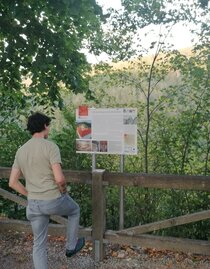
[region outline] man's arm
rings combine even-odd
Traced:
[[[65,193],[67,191],[66,188],[66,181],[64,176],[62,170],[60,163],[56,163],[52,165],[52,168],[55,180],[58,186],[61,193]]]
[[[23,195],[27,196],[28,194],[28,193],[25,187],[19,180],[19,179],[21,175],[21,170],[16,168],[12,168],[9,180],[9,187],[13,189]]]

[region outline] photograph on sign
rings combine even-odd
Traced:
[[[100,152],[107,152],[108,148],[108,141],[102,141],[98,142],[100,143],[99,149],[100,147]]]
[[[76,151],[81,152],[88,152],[88,153],[92,152],[92,140],[85,140],[77,139],[76,142]]]
[[[91,133],[91,121],[89,120],[77,120],[76,122],[76,126],[77,138],[82,139],[91,139],[92,136],[91,135],[92,131]]]

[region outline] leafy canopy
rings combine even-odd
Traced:
[[[89,66],[83,53],[80,51],[83,46],[84,40],[89,43],[90,48],[94,48],[94,38],[97,32],[100,31],[100,21],[103,17],[101,8],[96,4],[95,0],[21,0],[2,0],[0,3],[0,64],[1,98],[5,98],[12,93],[13,96],[19,92],[22,87],[23,78],[28,76],[32,82],[29,89],[29,94],[32,94],[52,101],[60,99],[59,90],[59,82],[63,82],[66,86],[71,88],[74,92],[88,91],[87,75],[86,74],[89,69]]]

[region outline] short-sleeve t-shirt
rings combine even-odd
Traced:
[[[51,141],[43,138],[32,138],[18,149],[14,161],[13,168],[17,168],[20,169],[26,181],[26,188],[28,192],[28,199],[48,200],[57,198],[61,196],[58,186],[55,181],[51,165],[57,163],[61,163],[60,151],[57,145]]]

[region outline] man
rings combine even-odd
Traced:
[[[47,140],[49,132],[51,119],[42,113],[36,112],[28,118],[27,128],[33,137],[17,150],[9,181],[9,186],[21,194],[27,196],[28,202],[26,213],[28,218],[31,222],[34,239],[33,250],[33,260],[35,269],[48,269],[47,254],[47,236],[49,219],[50,215],[68,215],[66,251],[66,256],[71,257],[83,248],[85,242],[84,238],[77,238],[79,226],[80,210],[78,204],[66,193],[66,182],[62,170],[60,152],[58,146],[51,141]],[[26,183],[26,188],[19,180],[22,174],[24,176]]]

